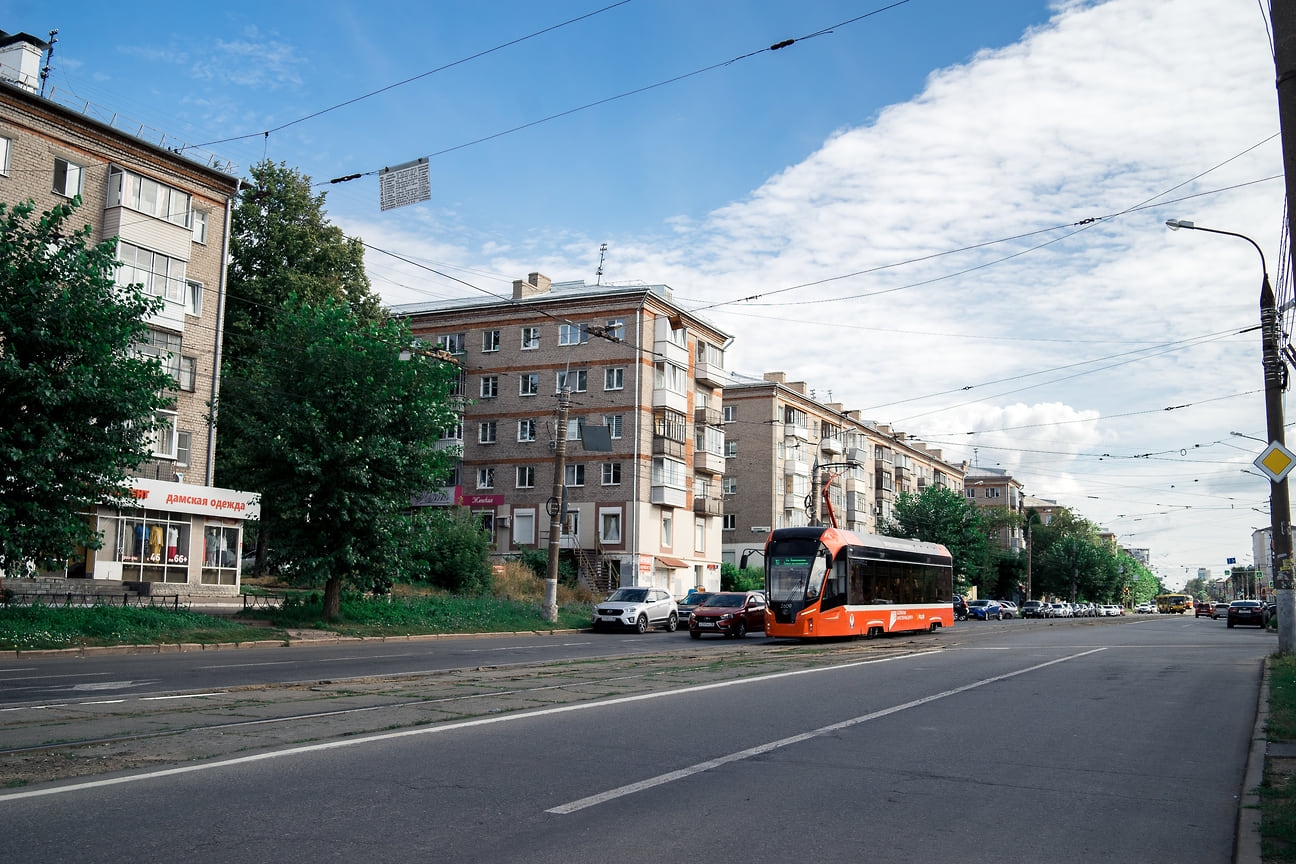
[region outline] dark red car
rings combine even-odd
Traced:
[[[763,593],[755,591],[741,592],[719,592],[694,609],[689,619],[689,630],[691,638],[698,639],[705,633],[714,633],[730,637],[743,638],[749,631],[764,632],[766,602]]]

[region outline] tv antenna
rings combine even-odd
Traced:
[[[604,272],[604,263],[606,254],[608,247],[608,243],[604,242],[600,244],[600,258],[598,267],[596,270],[596,286],[601,284],[601,278]]]

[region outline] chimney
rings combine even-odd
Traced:
[[[41,61],[44,51],[49,48],[49,44],[28,34],[20,33],[11,35],[0,30],[0,80],[16,84],[33,93],[39,93],[40,89],[39,77]]]
[[[787,379],[786,373],[782,372],[768,372],[763,374],[763,381],[779,384],[785,384]]]
[[[513,299],[518,300],[537,295],[550,293],[552,279],[537,272],[531,272],[526,280],[513,280]]]
[[[796,382],[789,382],[785,384],[789,389],[802,395],[807,395],[807,387],[806,383],[802,381]]]

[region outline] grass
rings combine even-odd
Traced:
[[[31,650],[120,645],[233,642],[286,639],[288,629],[322,629],[344,636],[376,636],[534,631],[588,627],[592,613],[593,597],[586,591],[559,586],[557,624],[543,620],[543,582],[524,566],[511,562],[494,578],[490,595],[457,596],[419,585],[396,585],[390,597],[345,596],[338,621],[323,622],[321,592],[294,591],[281,609],[254,609],[231,619],[180,610],[128,607],[55,608],[42,606],[0,608],[0,650]],[[259,584],[254,589],[262,593],[282,586]],[[254,626],[249,621],[269,621],[272,627]]]
[[[1296,759],[1271,758],[1266,761],[1265,777],[1260,789],[1261,824],[1263,857],[1265,862],[1296,862]],[[1266,731],[1270,741],[1296,741],[1296,655],[1271,657],[1270,666],[1269,715]]]

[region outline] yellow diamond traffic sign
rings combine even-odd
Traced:
[[[1253,463],[1258,468],[1275,483],[1280,483],[1296,465],[1296,454],[1278,442],[1271,442]]]

